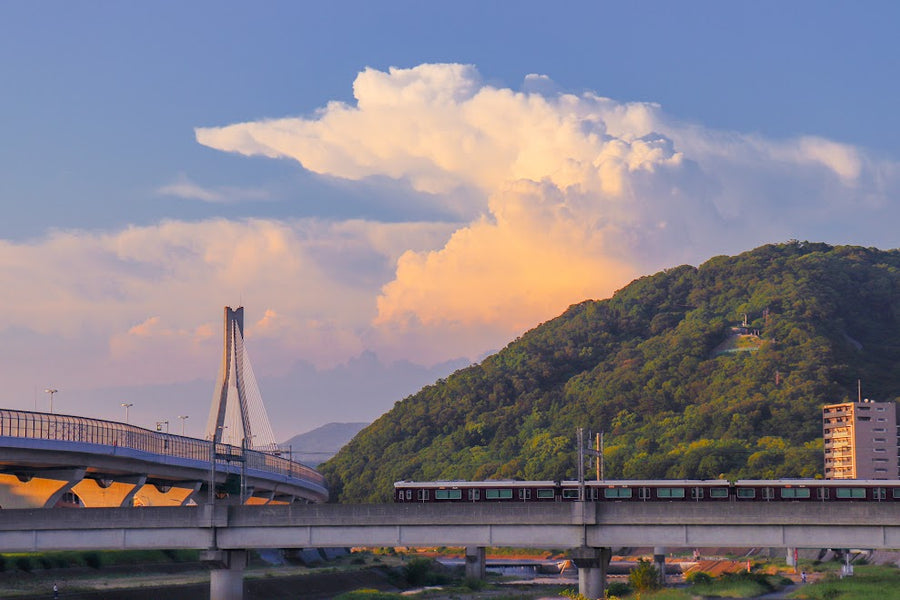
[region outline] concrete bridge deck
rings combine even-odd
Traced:
[[[900,548],[900,503],[744,503],[740,504],[650,503],[550,503],[546,504],[362,505],[304,504],[252,506],[224,506],[63,509],[0,510],[0,552],[92,549],[99,550],[153,548],[239,549],[362,546],[478,546],[553,548],[662,546],[686,548],[736,546],[811,548]]]

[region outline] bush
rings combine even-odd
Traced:
[[[642,558],[630,572],[628,578],[628,582],[633,589],[639,592],[656,590],[660,588],[659,577],[659,573],[655,565],[650,561]]]
[[[486,587],[487,583],[483,580],[478,578],[467,577],[463,582],[463,586],[467,589],[471,591],[478,591],[482,590]]]
[[[436,561],[425,558],[416,557],[411,559],[403,568],[403,574],[407,584],[414,586],[434,585],[446,583],[447,579],[443,574],[437,572],[437,565]]]
[[[0,555],[0,572],[4,572],[6,569],[6,558],[1,553]]]
[[[18,570],[28,573],[32,572],[33,566],[32,561],[30,556],[18,556],[15,561],[15,565]]]
[[[86,552],[84,555],[84,561],[87,566],[91,568],[98,569],[102,566],[102,561],[99,552]]]
[[[614,596],[624,596],[628,595],[631,591],[630,585],[624,582],[616,581],[617,582],[612,582],[607,585],[605,593],[608,598]]]
[[[708,573],[701,571],[696,571],[687,573],[684,578],[687,583],[692,584],[704,584],[709,583],[713,580],[712,576]]]

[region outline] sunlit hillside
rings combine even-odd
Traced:
[[[561,478],[575,476],[575,428],[605,431],[605,475],[611,478],[810,477],[822,473],[821,404],[856,397],[858,379],[867,398],[891,401],[900,393],[900,252],[857,247],[833,247],[818,243],[792,242],[765,246],[737,256],[715,256],[699,267],[683,266],[638,279],[607,300],[583,302],[530,331],[484,362],[459,371],[399,402],[323,466],[337,501],[386,501],[392,482],[402,479]],[[745,321],[750,334],[733,331]]]

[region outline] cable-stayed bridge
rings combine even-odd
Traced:
[[[149,430],[124,423],[82,417],[0,409],[0,506],[4,508],[48,508],[58,506],[113,507],[130,506],[166,506],[211,503],[258,504],[326,501],[328,494],[323,476],[312,468],[280,456],[243,342],[243,310],[226,307],[223,360],[211,408],[205,440]]]

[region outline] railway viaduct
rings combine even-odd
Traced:
[[[0,510],[0,552],[36,552],[53,550],[200,549],[211,570],[210,588],[212,600],[239,600],[242,596],[242,581],[248,548],[360,547],[432,547],[438,545],[466,547],[468,573],[484,574],[484,547],[522,547],[568,549],[579,571],[579,592],[590,598],[602,597],[612,547],[648,547],[691,548],[741,546],[796,548],[900,548],[900,503],[831,503],[767,502],[734,504],[661,502],[649,503],[571,503],[419,504],[371,505],[303,504],[253,506],[208,504],[191,507],[169,507]]]

